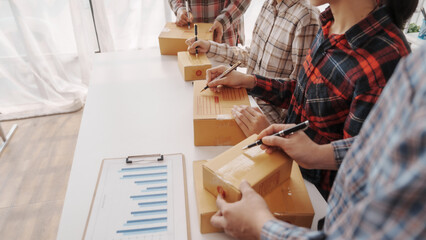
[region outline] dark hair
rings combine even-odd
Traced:
[[[383,2],[389,11],[394,23],[401,29],[403,28],[406,22],[412,15],[416,9],[416,8],[418,4],[418,0],[384,0]]]

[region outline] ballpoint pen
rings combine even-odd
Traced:
[[[195,34],[195,42],[198,41],[198,29],[197,24],[194,24]],[[197,47],[198,49],[198,45],[195,49],[196,53],[196,57],[198,57],[198,51]]]
[[[188,29],[190,29],[190,24],[189,20],[190,20],[189,8],[188,4],[188,0],[185,0],[185,6],[186,8],[188,21],[187,26],[188,24]]]
[[[233,66],[232,66],[225,71],[213,80],[219,79],[224,77],[239,66],[241,63],[241,61],[236,62]],[[209,88],[209,86],[207,85],[199,92],[202,92]]]
[[[306,121],[301,123],[293,127],[283,130],[280,131],[272,135],[273,136],[278,136],[283,137],[294,133],[301,130],[305,130],[307,129],[309,125],[309,121],[308,120]],[[244,147],[243,150],[259,145],[263,144],[262,139],[260,139],[255,142]]]

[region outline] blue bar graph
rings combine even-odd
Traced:
[[[127,235],[138,234],[155,233],[159,232],[163,232],[167,230],[167,226],[159,226],[159,227],[141,228],[134,229],[122,230],[117,230],[117,233],[121,233]]]
[[[143,219],[135,220],[130,220],[124,225],[126,226],[137,225],[148,224],[163,223],[167,222],[167,217],[162,217],[160,218]]]
[[[167,172],[160,172],[156,173],[149,173],[139,174],[135,174],[123,175],[122,179],[123,178],[141,178],[158,177],[162,177],[167,176]]]
[[[167,201],[156,201],[152,202],[142,202],[137,204],[141,207],[148,207],[159,206],[163,206],[167,205]]]
[[[135,182],[137,185],[141,185],[154,184],[167,183],[167,179],[156,179],[154,180],[147,180],[135,181]]]
[[[148,187],[147,190],[154,190],[158,189],[163,190],[167,190],[167,186],[159,186],[155,187]]]
[[[139,171],[144,171],[159,170],[163,170],[167,169],[167,167],[166,165],[163,165],[159,166],[147,166],[143,167],[127,168],[122,168],[120,172],[124,172]]]
[[[130,196],[130,198],[135,200],[148,199],[154,199],[167,197],[167,193],[161,193],[159,194],[155,194],[139,195],[134,195]]]
[[[147,187],[147,189],[146,190],[142,190],[142,192],[150,192],[163,191],[167,190],[167,186],[159,186],[155,187]]]
[[[133,217],[141,217],[144,219],[128,219],[122,223],[123,229],[116,229],[117,234],[128,235],[149,235],[155,233],[160,234],[167,231],[167,208],[168,204],[167,197],[167,186],[168,178],[167,165],[162,165],[158,166],[154,166],[132,167],[122,168],[118,171],[122,180],[132,179],[131,184],[136,184],[138,187],[134,191],[138,190],[140,194],[135,193],[134,195],[130,194],[129,199],[134,200],[133,204],[137,204],[141,211],[132,211],[130,212]]]
[[[134,216],[147,216],[152,215],[167,214],[167,209],[160,209],[158,210],[154,210],[138,211],[134,211],[130,213]]]

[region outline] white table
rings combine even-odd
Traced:
[[[192,239],[222,239],[227,237],[223,234],[212,234],[200,235],[194,192],[191,161],[213,158],[230,147],[195,147],[193,143],[193,97],[192,82],[184,82],[178,68],[176,56],[161,56],[158,48],[140,51],[96,54],[94,62],[94,69],[82,120],[60,224],[57,239],[81,239],[83,234],[102,158],[119,157],[137,154],[164,153],[184,153],[187,163],[188,183],[191,229]],[[326,203],[314,186],[308,182],[307,187],[316,212],[315,225],[318,218],[325,215]]]

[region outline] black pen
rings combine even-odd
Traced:
[[[197,24],[194,25],[195,33],[195,42],[198,41],[198,31]],[[198,45],[195,50],[196,50],[196,57],[198,57]]]
[[[241,63],[241,61],[239,61],[236,63],[221,74],[213,80],[224,78],[222,77],[224,77],[239,66]],[[209,88],[209,86],[207,85],[199,92],[202,92]]]
[[[283,137],[294,133],[301,130],[305,130],[307,129],[309,125],[309,121],[308,120],[306,121],[301,123],[293,127],[283,130],[280,131],[272,135],[272,136],[276,136]],[[254,146],[261,145],[263,144],[262,139],[260,139],[253,143],[244,147],[243,150],[254,147]]]

